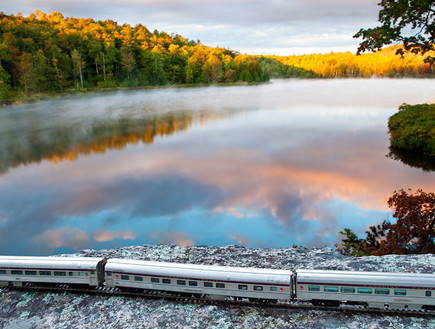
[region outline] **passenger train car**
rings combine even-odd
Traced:
[[[425,274],[397,273],[371,272],[355,272],[335,271],[313,270],[298,270],[296,281],[297,298],[304,301],[308,301],[318,305],[330,305],[337,306],[343,303],[350,304],[361,304],[373,308],[404,309],[414,310],[429,309],[435,310],[435,275]]]
[[[16,286],[20,286],[24,283],[74,284],[79,285],[99,286],[104,284],[104,266],[105,262],[104,258],[66,257],[54,257],[0,256],[0,286],[5,286],[9,285]]]
[[[34,257],[0,256],[0,286],[21,286],[25,283],[48,285],[57,284],[80,285],[124,289],[134,289],[138,291],[158,291],[207,297],[213,299],[244,299],[275,303],[280,302],[284,303],[307,302],[316,305],[334,306],[355,304],[374,309],[419,310],[428,310],[435,311],[435,274],[388,273],[317,270],[281,270],[184,264],[120,259],[76,257]]]
[[[105,267],[106,275],[106,285],[110,287],[123,287],[187,293],[202,295],[209,295],[214,299],[219,299],[227,297],[264,299],[287,301],[291,294],[291,272],[284,270],[270,270],[251,268],[246,268],[215,266],[208,266],[185,264],[153,262],[118,259],[109,259]]]

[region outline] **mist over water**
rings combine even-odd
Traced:
[[[386,157],[388,146],[387,120],[402,103],[435,102],[435,80],[339,79],[335,80],[290,80],[255,86],[164,89],[127,91],[73,97],[0,109],[0,254],[48,254],[73,251],[82,248],[102,248],[145,243],[176,243],[182,245],[224,245],[236,243],[251,247],[317,246],[332,245],[338,240],[338,232],[346,226],[361,234],[371,225],[392,217],[385,202],[395,189],[408,188],[433,191],[434,174],[410,167]]]

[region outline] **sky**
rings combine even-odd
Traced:
[[[85,0],[16,0],[12,1],[2,0],[1,9],[6,14],[14,14],[21,13],[26,16],[38,9],[46,13],[56,11],[61,13],[66,17],[91,18],[98,20],[112,19],[120,24],[126,23],[134,26],[138,24],[144,25],[151,31],[157,30],[177,34],[194,41],[200,40],[202,44],[213,47],[218,46],[249,54],[282,55],[340,52],[356,52],[360,40],[352,37],[361,28],[376,27],[379,8],[377,4],[379,0],[207,0]]]

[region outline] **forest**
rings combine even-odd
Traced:
[[[270,56],[269,58],[274,59],[282,63],[287,67],[292,67],[302,69],[320,77],[327,78],[346,77],[355,78],[386,77],[394,78],[401,77],[414,77],[418,78],[429,77],[434,77],[434,72],[433,65],[424,61],[427,55],[435,55],[431,51],[425,56],[418,54],[404,52],[403,58],[395,53],[403,46],[391,46],[374,53],[355,55],[350,52],[341,53],[317,54],[294,56]]]
[[[359,55],[354,55],[349,52],[295,56],[255,56],[242,54],[230,49],[202,45],[200,41],[193,41],[176,34],[169,34],[156,30],[151,32],[144,26],[140,24],[133,27],[127,24],[121,25],[112,20],[98,21],[88,18],[64,17],[61,13],[55,12],[47,14],[38,10],[28,16],[0,14],[0,102],[9,103],[17,101],[38,99],[47,95],[80,92],[94,90],[170,85],[203,85],[221,83],[256,83],[269,81],[270,78],[291,78],[382,77],[434,77],[433,67],[419,55],[405,53],[403,58],[396,55],[397,46],[390,47],[376,53]]]
[[[81,18],[65,18],[62,14],[55,12],[47,14],[37,10],[29,16],[0,14],[0,100],[25,98],[30,95],[45,93],[62,93],[74,90],[88,90],[94,88],[105,88],[155,86],[170,84],[204,84],[241,81],[248,82],[261,82],[270,80],[267,72],[256,57],[244,55],[228,49],[207,47],[198,42],[186,39],[181,36],[158,31],[151,32],[144,26],[139,24],[134,27],[127,24],[120,25],[111,20],[99,21]]]

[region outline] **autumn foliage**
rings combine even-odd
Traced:
[[[365,239],[359,239],[351,230],[347,229],[340,233],[346,237],[343,241],[342,246],[336,245],[337,250],[343,254],[352,256],[375,255],[398,254],[416,254],[435,253],[435,193],[427,193],[419,189],[413,195],[411,189],[409,192],[402,190],[395,191],[388,201],[388,206],[394,210],[393,217],[397,220],[395,224],[385,221],[380,225],[370,227]]]
[[[363,54],[358,56],[349,52],[341,53],[319,54],[284,56],[268,56],[281,62],[286,66],[299,68],[313,73],[321,77],[327,78],[346,77],[352,78],[389,77],[429,77],[434,75],[433,65],[426,62],[424,56],[405,52],[403,58],[395,54],[401,48],[398,46],[392,46],[375,53]]]
[[[127,24],[120,25],[111,20],[97,21],[91,19],[66,17],[56,12],[49,14],[36,10],[34,14],[24,17],[20,14],[16,15],[6,15],[0,12],[0,100],[10,97],[32,95],[40,93],[61,93],[73,90],[86,90],[90,88],[106,88],[152,86],[170,84],[204,84],[228,82],[258,82],[270,80],[268,74],[261,66],[257,58],[219,47],[211,48],[178,35],[157,31],[151,32],[144,26],[139,24],[133,27]]]

